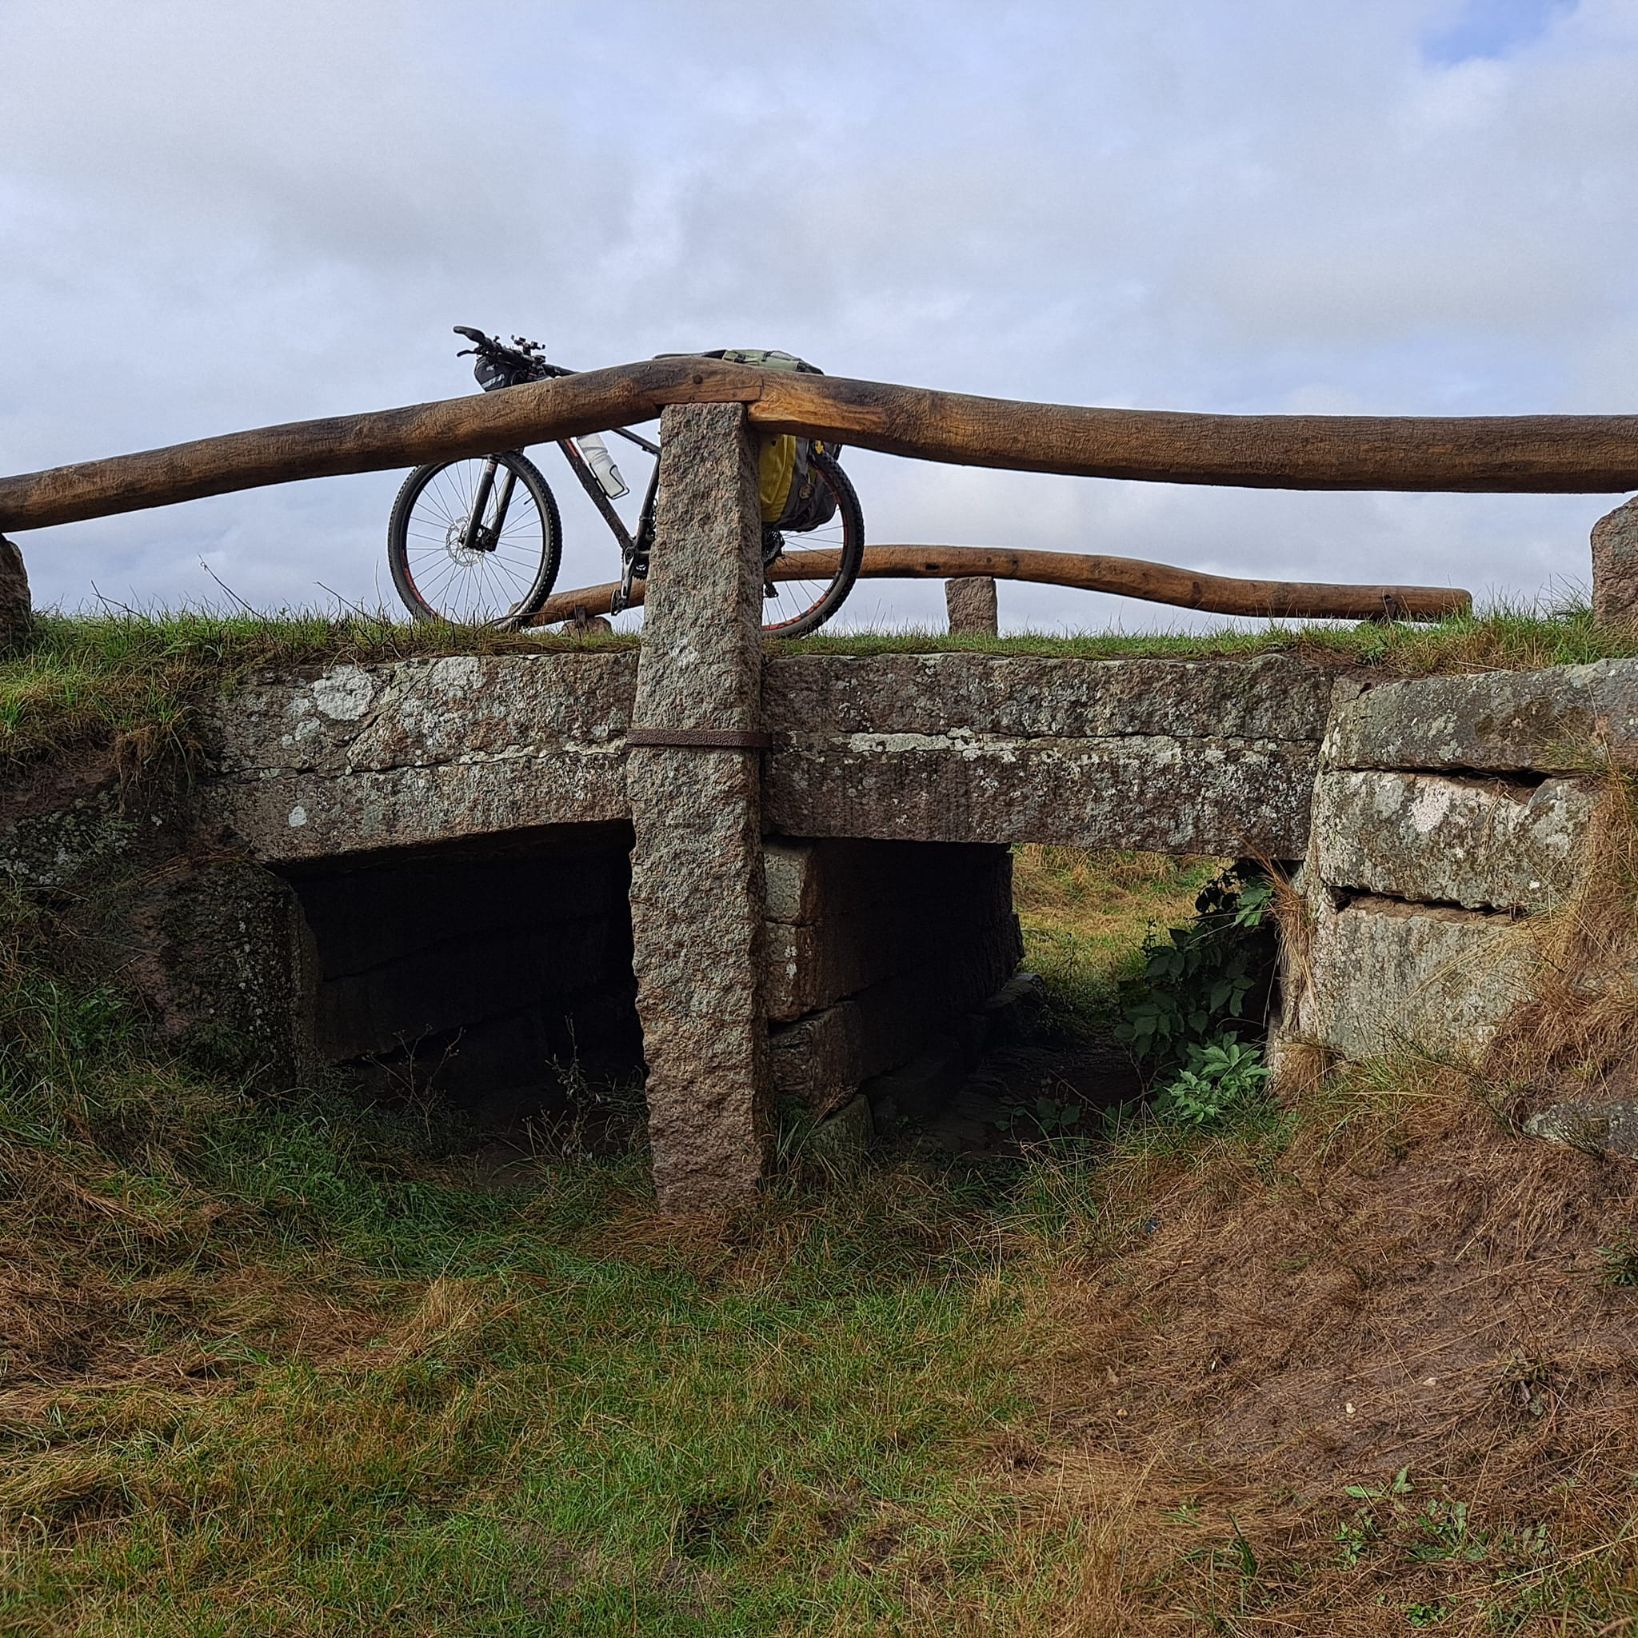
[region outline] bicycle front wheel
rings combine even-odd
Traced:
[[[813,469],[836,503],[832,520],[819,528],[783,539],[778,551],[766,565],[763,630],[766,636],[785,638],[809,635],[832,617],[849,594],[860,572],[864,546],[862,511],[850,480],[833,457],[814,451],[810,458]]]
[[[409,473],[394,503],[388,529],[388,561],[398,594],[415,619],[472,625],[498,622],[535,612],[550,593],[560,562],[561,528],[556,502],[540,471],[523,455],[512,451],[489,458],[474,458],[420,467]],[[473,517],[482,496],[482,517]]]

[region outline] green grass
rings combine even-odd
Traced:
[[[1320,665],[1373,668],[1394,676],[1503,669],[1526,669],[1638,656],[1638,628],[1596,626],[1587,605],[1565,604],[1548,608],[1504,607],[1426,624],[1276,625],[1255,629],[1228,627],[1197,633],[1167,632],[1015,635],[992,637],[925,632],[823,634],[779,645],[779,651],[867,655],[901,653],[968,652],[1097,659],[1153,657],[1171,659],[1252,658],[1281,652]]]
[[[1074,1534],[1027,1519],[995,1447],[1032,1415],[1024,1368],[1042,1323],[1036,1272],[1003,1250],[1007,1205],[995,1192],[906,1173],[871,1173],[848,1198],[826,1198],[789,1179],[723,1235],[656,1219],[641,1154],[607,1161],[544,1158],[527,1179],[497,1184],[464,1155],[460,1124],[365,1109],[322,1084],[271,1098],[167,1056],[115,993],[61,968],[47,918],[8,906],[0,1030],[0,1630],[10,1633],[717,1633],[1037,1629]]]
[[[1117,990],[1121,981],[1137,977],[1143,969],[1142,942],[1149,929],[1180,925],[1192,917],[1196,894],[1222,867],[1218,861],[1125,851],[1090,852],[1077,848],[1029,844],[1014,848],[1013,891],[1025,942],[1025,965],[1045,978],[1052,1023],[1065,1034],[1088,1036],[1107,1034],[1115,1021]]]
[[[143,1403],[66,1394],[69,1409],[14,1433],[13,1474],[36,1479],[0,1576],[0,1620],[70,1623],[98,1610],[101,1631],[192,1634],[239,1631],[248,1605],[261,1632],[613,1632],[882,1631],[910,1618],[920,1597],[943,1606],[981,1605],[1025,1631],[1036,1591],[1014,1575],[1019,1509],[984,1463],[984,1447],[1026,1412],[1017,1387],[1020,1297],[985,1280],[981,1258],[929,1245],[923,1220],[917,1252],[881,1248],[879,1222],[809,1221],[789,1202],[746,1231],[782,1242],[772,1269],[699,1268],[686,1253],[645,1257],[595,1243],[639,1191],[629,1170],[552,1179],[477,1226],[459,1192],[426,1191],[411,1213],[351,1185],[368,1241],[389,1227],[397,1249],[387,1267],[353,1253],[323,1270],[332,1293],[361,1281],[393,1316],[374,1341],[317,1362],[283,1351],[213,1363],[206,1392]],[[288,1169],[276,1150],[301,1136],[273,1129],[268,1164]],[[322,1225],[345,1248],[350,1225],[332,1218]]]

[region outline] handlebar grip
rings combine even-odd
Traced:
[[[453,332],[463,336],[475,343],[487,345],[491,339],[480,330],[470,327],[457,325],[453,327]]]

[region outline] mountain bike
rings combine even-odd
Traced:
[[[388,527],[388,561],[398,594],[416,620],[520,626],[543,606],[555,583],[561,556],[561,521],[555,498],[539,468],[518,449],[418,467],[407,476],[395,500]],[[863,553],[863,518],[854,489],[832,454],[815,447],[809,456],[810,481],[828,491],[828,504],[815,509],[831,521],[800,534],[763,524],[764,633],[790,638],[816,631],[841,606],[858,575]],[[653,538],[655,499],[662,454],[659,445],[624,427],[612,432],[655,458],[635,531],[629,529],[612,503],[628,492],[600,437],[557,440],[557,447],[619,546],[622,570],[611,613],[632,604],[634,582],[646,578]],[[514,335],[511,347],[469,326],[454,329],[473,344],[456,355],[475,357],[474,376],[485,392],[575,373],[545,360],[540,344]]]

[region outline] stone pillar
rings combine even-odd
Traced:
[[[953,577],[945,582],[949,632],[953,634],[997,635],[998,629],[997,582],[990,576]]]
[[[30,591],[23,559],[16,545],[0,535],[0,654],[8,651],[26,639],[32,627],[32,612]]]
[[[712,1212],[745,1200],[763,1174],[769,1151],[767,1046],[761,983],[764,903],[760,759],[757,750],[652,743],[673,734],[755,735],[761,727],[761,616],[764,589],[756,469],[742,405],[667,407],[662,420],[662,463],[626,780],[635,833],[631,889],[634,964],[647,1067],[647,1101],[654,1176],[661,1208],[676,1213]]]
[[[1599,520],[1592,529],[1592,600],[1595,625],[1638,625],[1638,497],[1626,502]]]

